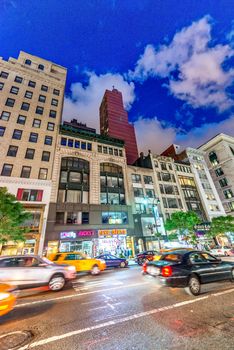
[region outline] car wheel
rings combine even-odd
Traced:
[[[93,275],[97,275],[100,274],[100,270],[98,266],[99,265],[94,265],[91,270],[91,274]]]
[[[193,275],[189,278],[188,286],[185,289],[188,294],[194,296],[196,296],[200,294],[201,284],[197,276]]]
[[[121,268],[125,268],[126,266],[125,262],[121,262],[120,265]]]
[[[54,292],[62,290],[65,284],[65,279],[63,275],[61,274],[57,274],[53,276],[52,276],[49,282],[49,289],[52,291],[56,291]]]
[[[231,272],[231,282],[233,282],[234,284],[234,269],[232,269]]]

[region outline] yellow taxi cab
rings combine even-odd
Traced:
[[[14,293],[12,291],[12,287],[6,284],[0,284],[0,316],[2,316],[10,312],[14,307],[16,301],[16,297]]]
[[[106,265],[105,260],[99,259],[89,258],[87,257],[83,254],[79,252],[60,252],[62,253],[58,253],[50,254],[48,258],[52,261],[57,264],[65,264],[75,266],[77,272],[89,272],[93,275],[97,275],[98,274],[102,271],[106,269]]]
[[[163,254],[168,252],[172,252],[178,250],[194,250],[191,248],[177,247],[177,248],[161,249],[160,252],[162,254],[156,255],[154,255],[153,261],[157,261],[160,260],[160,259],[162,255]]]

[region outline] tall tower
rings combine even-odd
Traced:
[[[134,126],[128,123],[128,114],[125,110],[123,104],[122,93],[117,90],[114,87],[112,91],[106,90],[99,109],[100,113],[100,134],[105,135],[112,137],[123,140],[125,142],[125,146],[127,161],[128,164],[133,164],[137,160],[138,156],[138,151],[136,139]]]

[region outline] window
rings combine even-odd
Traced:
[[[18,83],[22,83],[23,79],[22,77],[16,76],[14,81]]]
[[[12,136],[13,139],[17,139],[20,140],[22,136],[22,130],[15,129]]]
[[[45,136],[44,144],[48,145],[52,145],[52,140],[54,139],[50,136]]]
[[[59,96],[60,95],[60,91],[57,89],[53,89],[53,94]]]
[[[25,155],[25,158],[28,159],[33,159],[34,158],[35,150],[36,149],[27,148]]]
[[[21,106],[21,110],[23,110],[28,111],[30,107],[30,104],[25,102],[23,102]]]
[[[46,96],[42,95],[39,95],[38,101],[44,103],[45,103],[46,99]]]
[[[38,65],[38,69],[43,71],[44,69],[44,65],[40,64]]]
[[[142,213],[146,213],[146,208],[144,204],[140,203],[136,203],[136,205],[135,203],[136,213],[140,213],[138,214]]]
[[[102,146],[98,145],[98,152],[101,153],[102,153]]]
[[[174,189],[173,185],[164,185],[165,194],[174,194]]]
[[[43,190],[27,189],[25,189],[19,188],[17,192],[17,197],[16,195],[17,200],[22,201],[42,201],[43,194]]]
[[[11,176],[12,171],[13,167],[13,165],[11,164],[4,164],[2,170],[1,175],[4,176]]]
[[[219,169],[218,167],[215,171],[215,173],[217,177],[220,176],[224,175],[224,173],[221,167]]]
[[[10,145],[7,153],[7,156],[16,157],[18,149],[18,146],[16,146]]]
[[[68,190],[67,193],[67,202],[74,203],[82,203],[82,192],[79,190]]]
[[[59,224],[64,224],[64,214],[66,213],[62,212],[56,212],[56,223]],[[52,260],[55,261],[55,258]]]
[[[2,120],[8,121],[10,117],[10,114],[12,113],[5,111],[3,111],[0,118]]]
[[[35,88],[36,84],[34,81],[29,81],[28,86]]]
[[[86,150],[86,142],[81,142],[81,149]]]
[[[118,156],[118,149],[114,149],[114,155],[117,156]]]
[[[128,222],[128,216],[127,212],[102,212],[102,223],[104,224],[108,224],[112,225],[113,224],[127,224]]]
[[[50,159],[50,152],[46,151],[43,151],[42,156],[42,161],[47,161],[47,163]]]
[[[155,193],[153,189],[146,189],[146,196],[149,198],[155,198]]]
[[[103,149],[103,153],[106,154],[107,154],[107,147],[104,146]]]
[[[122,157],[123,155],[123,151],[121,150],[119,150],[119,156]]]
[[[164,187],[161,183],[159,186],[160,186],[160,193],[164,193],[165,191],[164,192]]]
[[[178,206],[176,198],[167,198],[168,206],[170,208],[178,208]]]
[[[209,153],[209,159],[212,165],[215,166],[219,164],[219,161],[215,152],[213,152],[213,151]]]
[[[0,90],[2,90],[4,86],[4,83],[2,82],[0,82]]]
[[[67,144],[67,138],[63,138],[62,136],[61,141],[61,145],[66,146]]]
[[[10,93],[15,94],[17,95],[19,91],[19,88],[14,86],[12,86],[10,92]]]
[[[113,148],[109,148],[109,154],[112,155],[113,155]]]
[[[2,71],[0,75],[1,78],[7,79],[9,74],[9,73]]]
[[[119,195],[118,193],[108,193],[108,203],[114,205],[116,205],[120,204],[120,200]]]
[[[147,184],[153,184],[153,181],[151,176],[145,176],[144,174],[143,179],[144,177],[144,183]]]
[[[18,124],[20,124],[24,125],[26,121],[26,116],[20,115],[19,114],[17,121]]]
[[[1,126],[0,127],[0,137],[3,137],[5,132],[5,127]]]
[[[31,132],[30,134],[29,141],[32,142],[36,143],[38,138],[38,134],[37,133],[33,133]]]
[[[87,150],[91,151],[92,149],[92,144],[91,143],[87,143]]]
[[[68,139],[68,147],[73,147],[73,139]]]
[[[79,172],[73,172],[71,171],[69,175],[69,182],[81,183],[81,173]]]
[[[56,111],[52,110],[50,110],[49,117],[54,118],[56,118]]]
[[[132,174],[132,182],[135,183],[141,183],[141,175],[137,174]]]
[[[24,96],[25,98],[32,99],[33,94],[34,93],[30,91],[26,91]]]
[[[51,105],[56,106],[58,106],[58,100],[56,99],[52,99],[51,101]]]
[[[144,193],[142,188],[138,188],[136,187],[132,190],[134,190],[134,197],[144,197]]]
[[[48,90],[48,86],[42,85],[41,88],[41,90],[47,92]]]
[[[55,124],[50,122],[48,122],[47,126],[47,130],[52,131],[54,131],[54,128]]]
[[[227,198],[228,199],[233,197],[233,193],[231,189],[227,189],[229,190],[223,191],[225,198]]]
[[[11,107],[13,107],[15,102],[15,99],[9,98],[7,98],[5,105]]]
[[[26,59],[25,62],[26,65],[31,65],[32,62],[30,61],[32,60]]]
[[[163,170],[167,170],[167,168],[166,163],[160,163],[162,171]]]
[[[39,173],[39,174],[38,178],[44,180],[48,179],[47,178],[48,173],[48,169],[44,168],[40,168]]]
[[[20,177],[23,178],[29,178],[30,176],[31,171],[31,167],[27,166],[23,166],[22,168]]]
[[[40,128],[41,122],[42,121],[38,119],[34,119],[33,122],[32,126],[36,128]]]
[[[44,108],[40,106],[37,106],[36,109],[36,114],[38,114],[42,115],[43,113]]]
[[[228,184],[227,180],[225,177],[220,180],[219,181],[220,186],[223,187],[227,186]]]

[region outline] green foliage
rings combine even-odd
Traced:
[[[186,212],[180,211],[176,212],[174,212],[171,216],[171,218],[166,220],[165,227],[166,231],[174,231],[174,232],[168,235],[168,239],[172,234],[175,235],[177,231],[181,236],[184,236],[184,239],[190,243],[195,244],[196,244],[198,240],[196,235],[194,231],[194,225],[195,225],[201,222],[198,216],[195,212],[191,211]]]
[[[8,241],[24,241],[24,235],[28,230],[24,227],[22,227],[23,223],[31,217],[29,213],[25,212],[23,205],[17,201],[15,196],[9,193],[6,188],[0,188],[0,243],[5,243]]]
[[[209,237],[214,238],[219,235],[222,235],[226,233],[227,232],[234,232],[234,217],[233,217],[229,215],[225,216],[221,216],[213,218],[211,224],[210,229],[207,234]]]

